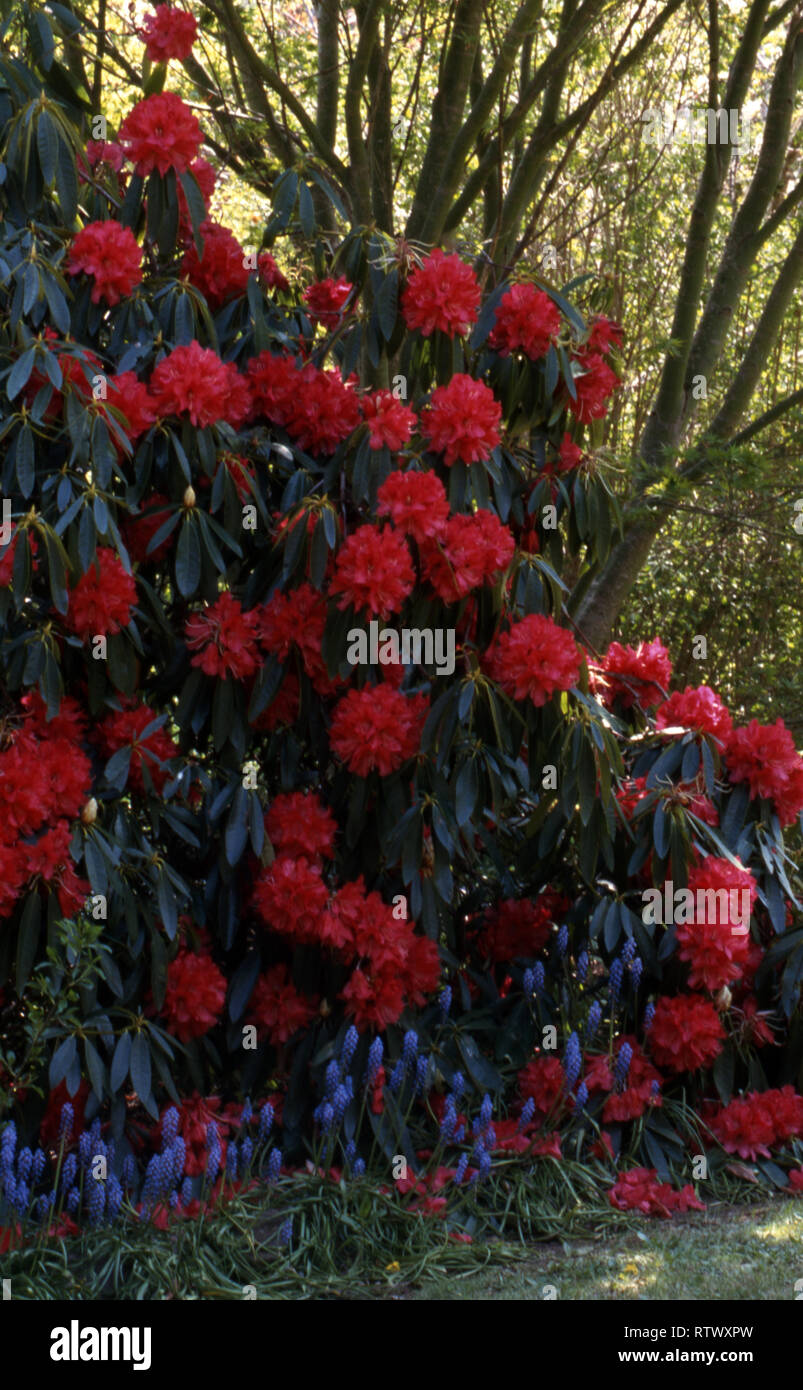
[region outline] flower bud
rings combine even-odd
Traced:
[[[726,1010],[730,1007],[732,1000],[732,994],[730,990],[727,986],[723,986],[716,995],[715,1000],[715,1006],[718,1012],[722,1012]]]
[[[94,797],[90,797],[86,803],[81,813],[81,820],[84,825],[90,825],[94,823],[97,817],[98,807],[97,801]]]
[[[190,509],[195,507],[196,497],[195,491],[190,484],[186,489],[183,496],[183,504],[185,508]]]

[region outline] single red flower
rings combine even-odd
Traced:
[[[115,635],[130,623],[137,596],[135,579],[125,569],[118,555],[109,548],[99,548],[96,553],[96,559],[70,590],[68,608],[64,623],[68,630],[85,640],[96,635]]]
[[[93,278],[94,282],[91,293],[91,301],[96,304],[102,300],[112,307],[130,296],[142,279],[142,252],[132,231],[112,220],[90,222],[72,239],[66,268],[70,275],[85,273]]]
[[[598,353],[590,353],[574,360],[582,366],[582,374],[572,378],[577,396],[573,398],[567,393],[566,403],[569,410],[580,423],[589,423],[595,419],[603,419],[607,412],[607,401],[621,381]]]
[[[255,673],[260,664],[257,640],[259,617],[255,609],[244,612],[240,603],[230,592],[223,592],[213,605],[189,617],[185,629],[185,638],[188,650],[192,651],[191,665],[200,667],[207,675],[225,679],[230,675],[236,680],[241,680]]]
[[[290,287],[289,282],[285,276],[280,270],[273,256],[269,252],[265,251],[258,255],[257,259],[258,275],[264,286],[269,289],[277,290],[283,293],[289,293]]]
[[[361,690],[350,690],[336,705],[333,713],[330,734],[330,745],[335,756],[357,775],[365,777],[374,769],[383,777],[397,770],[417,753],[428,708],[428,699],[425,695],[407,696],[384,683]]]
[[[556,691],[566,691],[576,685],[580,674],[580,659],[577,645],[571,634],[544,615],[530,614],[512,625],[508,632],[500,634],[486,653],[486,664],[490,675],[504,690],[518,700],[529,698],[536,707],[544,706]]]
[[[447,254],[437,247],[411,274],[402,296],[402,312],[408,328],[418,330],[425,338],[437,330],[451,337],[466,334],[476,321],[481,298],[481,290],[473,269],[456,254]]]
[[[431,404],[421,413],[425,433],[432,451],[443,454],[444,465],[451,466],[458,459],[467,465],[486,460],[501,441],[499,430],[502,408],[487,385],[464,373],[456,373],[446,385],[437,387],[432,393]]]
[[[649,1035],[650,1050],[658,1066],[679,1073],[709,1066],[721,1051],[725,1033],[719,1016],[713,1004],[698,995],[681,995],[674,997],[663,996],[658,999]]]
[[[195,115],[175,93],[163,92],[146,97],[138,102],[124,119],[119,130],[119,142],[128,159],[134,163],[137,175],[145,177],[156,169],[164,177],[171,168],[177,175],[186,171],[198,154],[202,139],[202,133]]]
[[[380,528],[371,524],[364,524],[351,534],[338,552],[330,592],[334,596],[339,595],[338,607],[342,610],[350,606],[383,617],[399,611],[415,585],[415,573],[407,543],[400,533],[387,526]]]
[[[389,516],[394,524],[420,544],[441,534],[449,514],[449,503],[443,484],[433,471],[393,471],[379,487],[377,497],[377,512],[379,516]]]
[[[153,13],[146,15],[141,37],[146,45],[146,54],[152,62],[165,63],[172,59],[182,60],[189,56],[197,37],[198,25],[194,15],[168,4],[158,4]]]
[[[511,286],[500,300],[493,329],[488,340],[489,346],[505,357],[516,351],[521,351],[532,361],[544,356],[560,331],[561,319],[557,307],[548,294],[531,284],[519,283]]]
[[[369,427],[369,441],[371,449],[376,450],[386,447],[392,452],[398,452],[411,438],[417,427],[417,418],[415,412],[395,396],[391,391],[382,389],[367,394],[361,397],[363,418]]]
[[[271,865],[260,874],[253,891],[253,903],[256,913],[264,924],[300,943],[314,943],[318,941],[321,919],[328,902],[328,888],[323,880],[319,860],[309,860],[306,856],[286,853],[278,854]]]

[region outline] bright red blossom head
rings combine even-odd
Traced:
[[[278,964],[259,976],[249,1003],[247,1022],[256,1026],[260,1037],[267,1035],[272,1045],[277,1046],[287,1042],[299,1029],[307,1027],[316,1015],[318,1004],[317,997],[310,999],[298,992],[292,982],[286,965]]]
[[[155,63],[165,63],[172,59],[182,60],[189,56],[197,36],[198,28],[197,21],[193,15],[183,10],[168,4],[156,5],[155,11],[146,17],[141,36],[146,45],[146,55]]]
[[[238,600],[225,591],[211,607],[188,618],[185,630],[185,639],[188,649],[195,653],[191,658],[191,665],[200,667],[207,675],[225,679],[230,674],[236,680],[241,680],[255,673],[260,663],[257,642],[259,619],[255,609],[244,612]]]
[[[720,1052],[725,1035],[720,1018],[712,1003],[697,995],[681,995],[674,997],[663,996],[658,999],[649,1035],[650,1050],[658,1066],[679,1073],[709,1066]]]
[[[294,792],[279,794],[274,798],[265,819],[266,830],[272,845],[281,853],[302,855],[312,859],[316,856],[332,858],[337,824],[332,814],[315,793]]]
[[[603,668],[608,680],[608,689],[612,697],[618,696],[626,709],[636,703],[646,708],[664,698],[664,690],[671,680],[672,668],[668,651],[658,638],[649,643],[641,642],[637,648],[622,645],[617,642],[611,643],[603,663]]]
[[[536,360],[546,355],[550,345],[560,332],[561,320],[557,307],[548,295],[531,284],[514,284],[502,297],[497,310],[494,327],[489,337],[489,345],[504,357],[520,350],[531,360]]]
[[[386,683],[361,690],[351,690],[337,703],[333,714],[330,735],[330,745],[335,755],[353,772],[364,778],[374,769],[383,777],[398,769],[418,751],[421,733],[428,707],[426,695],[407,697]]]
[[[384,617],[397,612],[414,588],[415,574],[407,543],[400,533],[387,526],[380,528],[366,523],[350,535],[337,555],[334,577],[330,586],[330,594],[340,596],[337,607],[344,609],[350,604],[357,610],[365,610]]]
[[[762,725],[754,718],[747,727],[733,730],[726,745],[726,758],[730,780],[735,783],[746,781],[750,791],[750,799],[761,798],[772,801],[782,827],[792,824],[803,807],[803,758],[797,753],[791,733],[780,718],[772,725]]]
[[[232,393],[240,377],[234,364],[224,364],[213,350],[204,348],[195,340],[189,344],[176,347],[156,365],[150,378],[149,389],[156,414],[159,418],[186,415],[194,426],[202,428],[224,419],[234,424],[239,422],[236,417],[248,402],[238,402],[238,411],[232,412]]]
[[[398,399],[388,390],[379,390],[362,396],[361,401],[364,422],[369,426],[369,437],[370,447],[375,450],[386,447],[392,452],[397,452],[409,441],[417,426],[417,418],[415,412]]]
[[[515,699],[529,698],[536,707],[543,706],[556,691],[565,691],[576,685],[580,674],[580,659],[577,645],[571,634],[544,615],[530,614],[511,626],[508,632],[500,634],[486,654],[486,664],[493,679]]]
[[[732,719],[726,707],[719,697],[710,687],[704,685],[699,687],[686,686],[684,692],[674,691],[656,712],[656,728],[661,729],[675,726],[710,734],[724,743],[732,729]]]
[[[465,335],[476,320],[481,297],[481,290],[473,269],[456,254],[447,254],[437,247],[411,274],[402,296],[402,311],[408,328],[417,329],[425,338],[437,330],[450,336]]]
[[[208,954],[196,954],[183,947],[174,960],[168,964],[166,991],[161,1013],[165,1019],[168,1030],[183,1043],[207,1033],[218,1022],[226,996],[226,979]]]
[[[456,373],[446,385],[438,387],[433,391],[430,404],[421,415],[430,449],[443,454],[445,466],[452,466],[458,459],[467,465],[486,460],[501,441],[499,430],[502,408],[487,385],[464,373]]]
[[[211,220],[205,220],[200,228],[203,246],[200,258],[193,241],[188,245],[181,263],[180,273],[188,277],[191,283],[202,292],[212,308],[216,310],[230,299],[245,294],[248,285],[249,271],[245,263],[245,253],[233,233],[226,226]]]
[[[136,584],[132,575],[127,572],[117,554],[108,547],[97,550],[96,560],[70,590],[68,611],[64,619],[65,627],[83,639],[97,635],[114,635],[129,624],[136,601]]]
[[[146,97],[137,103],[122,123],[119,130],[119,141],[128,159],[132,161],[139,176],[145,177],[156,169],[163,177],[172,168],[177,175],[186,171],[198,154],[202,139],[202,132],[194,114],[176,94],[167,91]]]
[[[392,472],[379,488],[377,496],[377,513],[381,516],[389,516],[395,525],[421,543],[436,536],[442,531],[449,514],[449,504],[443,484],[434,472],[422,472],[409,470]]]
[[[500,571],[507,568],[515,551],[515,541],[510,531],[493,512],[480,508],[474,513],[466,514],[460,513],[448,519],[437,536],[421,545],[422,575],[445,603],[453,603],[466,596],[471,590],[495,581]]]
[[[315,321],[328,329],[334,329],[339,323],[345,303],[354,288],[352,284],[343,277],[337,279],[327,278],[312,284],[304,291],[303,298],[310,316]]]
[[[92,302],[96,304],[102,300],[112,307],[129,296],[142,279],[142,254],[132,230],[110,220],[90,222],[75,236],[71,244],[67,265],[68,272],[73,275],[85,273],[94,279],[91,295]]]
[[[739,979],[749,951],[749,911],[745,922],[741,920],[742,892],[747,891],[747,900],[751,911],[757,897],[755,878],[749,871],[738,869],[727,860],[709,855],[689,873],[688,888],[695,896],[695,920],[677,924],[676,931],[679,958],[690,963],[689,984],[691,988],[703,988],[712,992]],[[718,895],[700,901],[705,903],[705,910],[697,915],[696,908],[698,891]]]

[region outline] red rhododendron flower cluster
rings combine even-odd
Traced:
[[[407,327],[418,330],[425,337],[437,330],[450,336],[465,335],[476,320],[481,297],[481,290],[473,269],[456,254],[447,254],[437,247],[421,265],[412,271],[402,296],[402,311]]]
[[[365,777],[374,770],[384,777],[397,770],[417,753],[429,703],[426,695],[407,696],[384,683],[359,690],[349,690],[334,708],[330,732],[330,745],[335,756],[357,775]]]
[[[183,1042],[187,1042],[208,1032],[219,1021],[226,995],[226,979],[208,953],[197,954],[183,946],[167,967],[167,982],[161,1016],[165,1018],[167,1030]]]
[[[651,642],[640,642],[636,648],[611,642],[602,665],[610,697],[619,697],[624,707],[629,709],[635,702],[646,708],[664,699],[664,691],[671,679],[672,669],[669,652],[657,637]]]
[[[459,460],[468,465],[486,460],[501,441],[499,430],[502,408],[487,385],[464,373],[456,373],[446,385],[437,387],[432,394],[431,403],[421,415],[430,449],[441,454],[447,467]]]
[[[441,534],[449,514],[449,503],[443,484],[434,472],[409,470],[392,472],[377,490],[377,512],[379,516],[389,516],[395,525],[420,544]]]
[[[119,128],[119,142],[128,159],[134,164],[137,175],[144,178],[156,169],[163,177],[172,168],[177,175],[186,171],[198,154],[202,139],[202,133],[196,116],[176,94],[168,92],[161,92],[144,98],[133,107]]]
[[[622,339],[622,327],[602,314],[592,316],[590,323],[590,331],[586,347],[589,352],[607,354],[614,347],[620,346]]]
[[[117,554],[111,548],[99,548],[95,560],[70,590],[68,610],[63,620],[68,630],[85,640],[96,635],[114,635],[129,624],[136,601],[136,584],[132,575],[127,572]]]
[[[216,310],[230,299],[244,294],[247,290],[249,271],[245,263],[245,254],[238,240],[228,228],[212,220],[205,220],[201,225],[200,230],[203,246],[200,258],[193,240],[189,243],[182,259],[180,273],[188,277],[191,283],[202,292],[212,308]]]
[[[326,598],[308,583],[303,583],[286,594],[276,591],[268,602],[259,611],[259,642],[265,651],[274,655],[284,664],[294,648],[299,651],[304,669],[317,692],[323,696],[330,695],[342,682],[329,679],[321,652],[321,647],[327,615]]]
[[[313,453],[330,453],[358,427],[361,417],[359,397],[351,387],[345,385],[338,372],[318,369],[311,362],[300,368],[290,359],[265,351],[249,363],[248,373],[252,388],[254,412],[281,426],[301,447]]]
[[[340,321],[345,303],[355,287],[343,277],[337,279],[327,278],[310,285],[304,292],[303,297],[310,317],[316,322],[328,329],[334,329]]]
[[[511,625],[509,631],[499,635],[486,654],[485,663],[491,677],[508,693],[518,700],[529,698],[536,707],[543,706],[555,692],[568,690],[578,683],[580,672],[580,655],[575,641],[571,634],[543,614],[531,614]]]
[[[273,799],[265,819],[265,828],[272,845],[278,852],[304,856],[312,860],[317,856],[331,858],[333,854],[337,823],[332,814],[316,794],[297,791],[278,795]]]
[[[253,896],[254,907],[261,920],[276,931],[290,937],[300,944],[308,943],[313,944],[319,940],[319,921],[329,899],[329,891],[323,879],[319,859],[285,852],[278,854],[271,865],[262,872],[255,886]]]
[[[655,716],[657,728],[678,727],[710,734],[724,743],[732,729],[732,720],[729,712],[720,698],[710,687],[704,685],[699,687],[686,686],[684,692],[674,691],[658,708]]]
[[[235,426],[243,422],[250,410],[250,395],[245,381],[232,363],[224,364],[213,350],[201,347],[194,339],[190,344],[176,347],[156,365],[150,378],[149,389],[158,417],[186,416],[193,425],[202,428],[224,420]]]
[[[803,758],[797,753],[791,733],[779,717],[773,725],[761,725],[755,718],[744,728],[734,729],[729,738],[726,749],[726,758],[730,780],[736,783],[747,781],[751,799],[762,798],[772,802],[782,827],[792,824],[803,807]]]
[[[146,704],[111,713],[98,727],[97,736],[104,755],[108,758],[125,746],[131,746],[131,759],[128,776],[128,781],[132,789],[143,796],[146,790],[143,768],[146,768],[156,793],[160,795],[170,775],[169,768],[160,767],[159,762],[165,763],[177,754],[178,747],[162,726],[153,730],[144,738],[140,738],[145,729],[156,720],[157,716]]]
[[[86,154],[90,167],[94,171],[100,164],[106,164],[113,172],[120,173],[124,162],[124,155],[121,146],[116,142],[89,139],[86,146]]]
[[[720,1018],[712,1003],[698,995],[691,994],[673,997],[661,996],[656,1002],[655,1013],[649,1034],[650,1050],[658,1066],[679,1073],[709,1066],[720,1052],[725,1034]]]
[[[486,913],[481,936],[481,948],[494,962],[509,961],[517,957],[533,957],[546,945],[557,915],[568,909],[570,900],[548,888],[535,899],[504,899]]]
[[[93,278],[94,282],[91,293],[92,302],[96,304],[102,300],[112,307],[129,296],[142,279],[142,255],[141,250],[131,230],[112,220],[90,222],[73,238],[67,263],[67,271],[73,275],[85,273]]]
[[[739,978],[749,952],[749,915],[742,921],[742,890],[748,891],[751,912],[757,897],[756,882],[749,870],[737,868],[725,859],[710,855],[690,871],[687,888],[695,894],[695,905],[698,891],[719,893],[717,900],[707,899],[706,905],[715,909],[695,916],[693,921],[677,924],[676,931],[679,958],[690,963],[689,984],[692,988],[702,988],[714,992]]]
[[[523,1100],[533,1099],[536,1115],[539,1121],[552,1112],[553,1118],[565,1089],[565,1075],[560,1060],[553,1055],[538,1054],[518,1074],[518,1089]]]
[[[168,4],[156,5],[155,11],[146,17],[141,36],[146,45],[146,54],[153,62],[165,63],[172,59],[182,60],[189,56],[197,36],[198,28],[197,21],[192,14]]]
[[[473,513],[450,516],[436,539],[421,545],[422,575],[446,604],[455,602],[483,584],[494,582],[500,571],[507,568],[515,551],[515,541],[510,531],[495,514],[482,508]]]
[[[607,1195],[611,1205],[618,1210],[639,1210],[648,1215],[669,1217],[675,1212],[685,1212],[691,1210],[705,1210],[705,1206],[697,1197],[691,1184],[687,1184],[677,1192],[669,1183],[662,1183],[657,1180],[657,1169],[634,1168],[618,1175],[616,1182]]]
[[[356,610],[365,610],[382,617],[398,612],[414,587],[415,575],[409,550],[403,535],[389,527],[380,528],[366,523],[350,535],[338,553],[329,593],[340,596],[338,607],[343,610],[351,604]]]
[[[318,997],[308,998],[296,990],[286,965],[278,964],[259,976],[250,1000],[246,1022],[257,1027],[257,1034],[260,1039],[266,1036],[274,1047],[284,1044],[299,1030],[308,1026],[317,1013]]]
[[[770,1157],[770,1148],[782,1145],[790,1139],[803,1137],[803,1097],[797,1093],[791,1084],[778,1089],[771,1089],[760,1093],[754,1091],[732,1100],[708,1120],[710,1128],[724,1149],[745,1158]]]
[[[370,447],[375,450],[386,447],[393,452],[399,451],[409,441],[417,426],[417,415],[390,391],[382,389],[362,396],[361,403],[364,421],[369,425],[369,439]]]
[[[589,423],[606,415],[608,399],[621,381],[600,355],[592,352],[576,359],[582,366],[582,374],[573,378],[576,394],[576,399],[567,394],[567,407],[580,423]]]
[[[244,612],[240,603],[231,593],[223,592],[213,605],[189,618],[185,630],[187,649],[194,653],[190,663],[201,668],[207,675],[224,679],[230,675],[236,680],[241,680],[255,673],[260,663],[257,639],[260,623],[259,614],[254,610]]]
[[[257,258],[257,267],[258,275],[263,285],[269,289],[277,290],[283,293],[289,292],[290,288],[289,282],[280,269],[274,257],[268,251],[262,251]]]
[[[152,427],[156,419],[156,412],[147,386],[137,378],[135,374],[129,371],[107,379],[107,406],[110,412],[119,412],[123,415],[122,427],[132,445]],[[151,496],[149,503],[154,500]]]
[[[546,355],[550,345],[560,332],[561,322],[560,313],[550,296],[529,283],[514,284],[502,297],[497,310],[494,327],[488,339],[489,345],[504,357],[520,350],[533,361]]]

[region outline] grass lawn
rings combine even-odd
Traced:
[[[596,1238],[552,1242],[530,1250],[525,1259],[502,1268],[495,1264],[481,1271],[444,1278],[426,1279],[418,1288],[405,1293],[415,1299],[540,1300],[550,1297],[565,1300],[794,1300],[803,1290],[803,1204],[798,1198],[751,1206],[727,1206],[670,1220],[646,1219],[637,1229],[623,1230],[610,1226]]]

